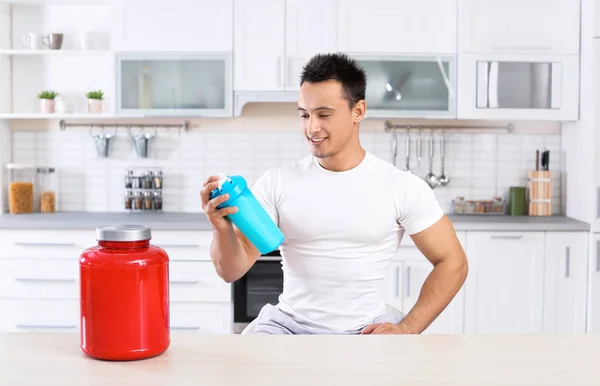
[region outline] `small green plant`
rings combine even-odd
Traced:
[[[93,99],[102,100],[103,98],[103,92],[100,90],[96,90],[98,91],[91,91],[86,94],[87,98],[89,99]]]
[[[53,100],[55,97],[59,95],[57,92],[53,91],[43,91],[38,94],[38,98],[41,99],[49,99]]]

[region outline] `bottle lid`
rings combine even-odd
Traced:
[[[138,225],[118,225],[116,226],[101,226],[96,229],[98,241],[122,241],[129,242],[147,240],[151,239],[151,231],[148,226]]]
[[[216,207],[218,208],[222,208],[226,207],[234,200],[245,190],[247,186],[247,182],[242,176],[236,175],[230,177],[224,174],[218,174],[221,178],[219,181],[219,187],[214,189],[211,193],[211,198],[215,198],[224,194],[229,194],[230,198],[226,201]]]

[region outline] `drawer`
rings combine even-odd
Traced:
[[[231,285],[218,276],[212,262],[182,261],[171,261],[169,265],[170,295],[171,302],[227,302],[231,301]]]
[[[211,261],[209,251],[213,236],[213,232],[195,231],[152,231],[152,237],[151,244],[155,245],[164,249],[168,253],[170,261]]]
[[[0,258],[0,299],[79,299],[79,265],[77,259],[66,259],[14,258]]]
[[[229,334],[233,333],[233,316],[231,303],[216,304],[212,303],[170,303],[170,318],[171,332],[176,333],[197,333],[220,334]]]
[[[27,331],[32,332],[75,333],[79,333],[79,317],[80,313],[79,302],[76,300],[52,300],[14,299],[8,300],[0,298],[0,331],[7,332],[18,332]]]
[[[9,258],[21,258],[25,257],[32,258],[36,257],[41,258],[61,258],[72,259],[76,261],[84,250],[97,244],[95,231],[74,231],[20,230],[2,230],[0,233],[0,258],[4,257]]]

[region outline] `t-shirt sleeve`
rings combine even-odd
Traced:
[[[259,177],[254,183],[251,190],[257,200],[264,208],[275,224],[279,225],[279,219],[277,207],[276,190],[276,186],[275,171],[270,170]]]
[[[418,233],[430,227],[442,218],[444,211],[439,204],[433,191],[426,182],[412,173],[404,183],[401,194],[402,198],[399,199],[399,214],[397,219],[399,223],[405,230],[410,235]]]

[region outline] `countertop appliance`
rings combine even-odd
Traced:
[[[279,296],[283,291],[283,273],[281,263],[281,255],[279,249],[262,255],[243,277],[233,282],[233,303],[234,333],[240,334],[248,324],[256,318],[264,305],[269,303],[274,305],[278,303]]]

